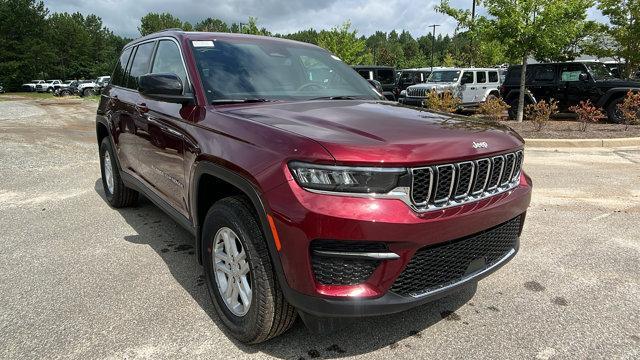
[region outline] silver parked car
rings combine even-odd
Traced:
[[[421,106],[425,100],[429,92],[434,90],[439,94],[449,91],[453,94],[461,99],[461,106],[462,110],[474,108],[491,97],[500,97],[499,87],[501,83],[500,78],[499,69],[493,68],[450,68],[434,70],[425,83],[413,85],[406,89],[406,94],[402,102],[409,105],[414,105]]]

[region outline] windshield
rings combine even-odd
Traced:
[[[427,81],[428,82],[445,83],[456,82],[458,79],[460,75],[460,71],[434,71],[429,77]]]
[[[593,78],[596,80],[613,79],[615,78],[611,73],[608,67],[602,63],[594,62],[596,63],[587,63],[585,64]]]
[[[232,40],[193,41],[193,52],[209,102],[225,100],[259,99],[270,100],[308,100],[320,98],[352,98],[374,100],[381,100],[380,96],[373,90],[372,86],[350,67],[324,50],[289,43],[251,39],[236,39]]]

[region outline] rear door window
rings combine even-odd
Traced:
[[[129,71],[127,83],[127,87],[133,89],[138,89],[138,78],[142,75],[148,74],[149,70],[150,62],[153,51],[156,42],[149,42],[138,46]]]
[[[490,71],[488,74],[489,82],[491,83],[495,83],[499,82],[499,78],[498,73],[497,71]]]
[[[536,66],[534,73],[534,83],[544,83],[553,82],[555,78],[555,69],[553,65],[547,65],[543,66]]]
[[[383,84],[393,84],[395,81],[395,75],[393,70],[389,69],[378,69],[377,72],[377,80],[381,82]]]
[[[482,83],[486,83],[487,79],[486,72],[482,72],[478,71],[480,72],[476,72],[476,82],[482,84]]]

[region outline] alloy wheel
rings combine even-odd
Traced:
[[[240,317],[246,315],[251,305],[252,297],[250,265],[247,260],[247,255],[240,240],[235,232],[227,227],[223,227],[215,234],[213,253],[212,259],[216,282],[220,296],[227,307],[233,314]]]

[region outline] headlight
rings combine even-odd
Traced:
[[[353,167],[320,165],[296,162],[289,163],[289,168],[298,184],[303,188],[334,192],[359,193],[386,193],[392,190],[397,186],[400,176],[406,173],[406,169],[402,168]]]

